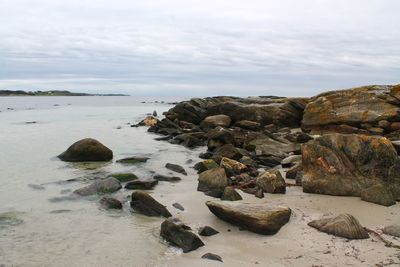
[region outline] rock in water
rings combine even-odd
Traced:
[[[198,234],[201,236],[211,236],[219,233],[218,231],[213,228],[209,226],[204,226],[199,229]]]
[[[213,196],[217,197],[221,197],[225,189],[225,188],[228,184],[228,179],[226,175],[225,170],[222,168],[215,168],[208,170],[201,173],[198,180],[199,181],[197,190],[203,192],[211,192]]]
[[[219,166],[214,160],[210,159],[205,159],[207,160],[204,160],[195,164],[194,167],[194,169],[198,171],[198,173],[201,173],[207,170],[213,169],[214,168],[218,168]]]
[[[134,180],[137,180],[138,178],[135,174],[131,173],[115,173],[108,176],[113,177],[115,178],[121,182],[126,182]]]
[[[400,199],[400,160],[394,148],[388,138],[351,134],[347,135],[343,134],[328,134],[311,141],[303,145],[302,149],[304,178],[303,179],[303,191],[309,193],[316,193],[332,195],[349,196],[360,196],[363,191],[368,189],[364,196],[365,200],[377,203],[391,203],[388,192],[389,191],[392,195],[395,201]],[[377,190],[376,185],[384,186],[383,190]],[[372,198],[371,193],[378,194]]]
[[[148,116],[136,125],[141,126],[153,126],[159,123],[159,120],[156,118],[152,116]]]
[[[228,187],[230,186],[226,187],[222,195],[221,200],[234,201],[242,200],[242,198],[238,192],[232,187]]]
[[[383,232],[385,234],[393,236],[398,237],[400,238],[400,225],[392,225],[384,227]]]
[[[180,177],[174,176],[168,176],[157,174],[153,176],[153,180],[154,179],[158,181],[177,182],[181,180],[181,178]]]
[[[184,208],[181,204],[177,203],[173,203],[172,206],[179,210],[184,211]]]
[[[128,164],[134,164],[148,162],[146,161],[150,158],[146,157],[140,157],[135,156],[131,157],[120,159],[116,161],[117,163]]]
[[[205,245],[204,244],[197,235],[190,231],[190,227],[185,225],[177,219],[172,218],[164,221],[161,225],[161,230],[160,234],[165,240],[178,247],[182,249],[184,253],[186,253],[195,250],[200,247]]]
[[[349,239],[364,239],[369,238],[367,231],[361,226],[359,222],[356,218],[349,214],[342,214],[332,218],[325,218],[309,222],[308,225],[322,232]]]
[[[149,190],[155,187],[158,183],[158,181],[157,180],[145,181],[137,180],[132,181],[128,182],[125,186],[126,189],[135,190],[135,189],[144,190]]]
[[[187,175],[187,173],[185,169],[182,166],[175,164],[168,163],[164,166],[168,169],[181,174],[186,175]]]
[[[64,152],[58,156],[61,160],[69,162],[77,162],[98,161],[110,161],[113,157],[113,152],[108,148],[98,141],[90,138],[86,138],[79,141],[73,144]]]
[[[122,188],[121,184],[120,183],[116,178],[110,177],[109,178],[98,180],[87,186],[76,190],[73,193],[77,194],[81,196],[86,196],[96,194],[101,194],[112,193]]]
[[[270,193],[285,193],[286,191],[286,183],[279,170],[270,170],[266,171],[257,178],[256,181],[257,186],[263,190],[263,192]]]
[[[161,216],[166,217],[170,217],[172,216],[165,206],[164,206],[158,202],[147,193],[142,191],[136,191],[132,193],[130,206],[137,212],[148,216],[156,217]]]
[[[200,258],[206,259],[218,261],[223,262],[222,258],[219,255],[211,253],[207,253],[205,254]]]
[[[100,203],[104,208],[109,209],[122,209],[122,203],[118,200],[114,198],[108,197],[103,197],[100,201]]]
[[[236,204],[235,202],[207,201],[206,204],[211,212],[221,219],[225,221],[233,224],[253,232],[266,235],[271,235],[277,233],[281,227],[287,223],[290,219],[291,211],[288,207],[268,207],[267,205],[251,204],[244,203],[242,204]]]

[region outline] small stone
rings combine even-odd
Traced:
[[[209,226],[203,226],[205,227],[200,227],[198,231],[198,234],[201,236],[212,236],[219,233],[218,231],[213,228]]]
[[[166,168],[175,172],[180,173],[184,175],[187,175],[187,173],[185,169],[181,166],[176,164],[167,163],[165,166]]]
[[[109,209],[122,209],[122,203],[118,200],[114,198],[108,197],[103,197],[100,201],[100,203],[104,208]]]
[[[148,162],[146,161],[150,158],[146,157],[142,157],[132,156],[134,157],[129,157],[117,160],[116,162],[118,163],[127,164],[134,164]]]
[[[223,262],[222,258],[219,255],[211,253],[207,253],[205,254],[200,258],[206,259],[218,261]]]
[[[180,177],[174,176],[168,176],[157,174],[153,176],[153,180],[154,179],[158,181],[177,182],[181,180],[181,178]]]
[[[181,204],[177,203],[173,203],[172,206],[179,210],[184,211],[184,208]]]

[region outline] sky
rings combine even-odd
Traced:
[[[370,84],[400,84],[400,0],[186,0],[0,0],[0,89],[21,90],[68,90],[76,92],[101,93],[123,93],[141,96],[271,95],[292,96],[310,96],[329,89],[338,89]]]

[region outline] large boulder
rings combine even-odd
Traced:
[[[110,177],[108,178],[94,181],[93,183],[89,185],[82,188],[78,189],[73,192],[74,193],[81,196],[87,196],[97,194],[103,194],[112,193],[117,191],[122,188],[121,184],[116,178]]]
[[[227,222],[238,226],[253,232],[261,234],[269,235],[277,233],[283,225],[284,225],[289,221],[291,213],[290,209],[286,207],[270,207],[264,203],[263,205],[257,204],[249,204],[245,203],[237,204],[235,202],[207,201],[206,204],[210,211],[219,218]]]
[[[349,239],[364,239],[369,238],[367,231],[361,226],[359,222],[356,218],[349,214],[342,214],[335,217],[329,218],[324,218],[317,220],[312,221],[308,223],[308,225],[322,232]]]
[[[70,146],[67,150],[58,156],[61,160],[69,162],[78,162],[99,161],[110,161],[113,157],[113,152],[108,148],[98,141],[94,139],[90,138],[86,138],[76,142]]]
[[[330,128],[331,131],[336,129],[342,133],[342,129],[337,125],[346,125],[367,130],[374,127],[384,127],[390,132],[391,122],[399,121],[400,117],[400,85],[394,86],[375,86],[367,86],[323,93],[313,98],[305,108],[302,123],[302,128],[307,131],[312,130],[324,130],[324,128]]]
[[[163,238],[170,243],[182,249],[185,254],[191,251],[195,250],[200,247],[204,246],[204,244],[198,236],[192,232],[190,228],[177,219],[172,218],[164,221],[161,225],[161,230],[160,234],[162,238]]]
[[[206,129],[214,128],[218,126],[225,127],[229,127],[231,123],[231,119],[229,116],[225,115],[216,115],[212,116],[209,116],[204,119],[201,123],[201,128]]]
[[[229,181],[223,168],[215,168],[202,172],[199,176],[198,182],[198,186],[197,190],[203,192],[204,192],[215,197],[221,197],[225,189],[228,185]]]
[[[362,135],[356,135],[330,134],[318,138],[303,145],[302,149],[304,178],[303,179],[303,191],[309,193],[314,193],[344,196],[360,196],[364,190],[375,190],[365,193],[365,200],[372,199],[371,194],[391,194],[395,200],[400,200],[400,160],[394,148],[389,140],[385,138]],[[380,202],[375,200],[379,198],[383,198],[386,196],[375,196],[373,202]],[[378,185],[384,186],[380,190],[376,190]]]
[[[224,168],[227,173],[232,175],[235,174],[239,174],[243,172],[247,169],[247,166],[244,164],[235,160],[230,159],[225,157],[221,158],[220,167]]]
[[[170,212],[166,209],[166,207],[158,202],[152,197],[147,193],[142,191],[136,191],[132,193],[130,205],[136,212],[143,214],[147,216],[156,217],[162,216],[167,218],[172,216]]]
[[[285,193],[286,191],[286,183],[280,172],[281,171],[274,169],[276,170],[268,170],[263,173],[258,177],[257,176],[256,182],[257,186],[263,190],[263,192],[270,193]]]

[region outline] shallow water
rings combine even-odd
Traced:
[[[71,200],[67,200],[70,192],[87,184],[96,177],[103,177],[109,173],[131,171],[145,179],[151,177],[151,171],[163,174],[169,174],[163,166],[168,162],[183,164],[195,154],[183,147],[153,140],[155,135],[147,133],[145,128],[132,128],[126,123],[137,123],[148,113],[156,110],[160,114],[172,106],[164,104],[142,104],[143,99],[107,97],[43,97],[9,97],[0,99],[0,146],[0,214],[4,214],[0,230],[0,264],[22,266],[71,266],[71,262],[76,266],[126,266],[155,266],[169,250],[157,236],[162,219],[147,217],[131,213],[128,202],[131,191],[123,189],[113,195],[125,202],[123,211],[104,211],[98,205],[99,196]],[[55,157],[75,141],[88,137],[96,138],[114,151],[114,162],[85,164],[79,163],[68,163],[60,161]],[[146,155],[151,158],[147,163],[134,166],[128,166],[115,163],[116,159],[133,155]],[[160,181],[159,186],[165,192],[173,189],[175,185]],[[65,182],[70,179],[79,179],[73,182]],[[15,109],[6,111],[8,107]]]

